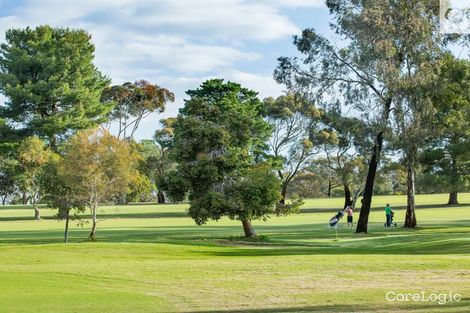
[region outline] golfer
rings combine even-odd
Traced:
[[[354,212],[351,206],[348,205],[345,210],[347,214],[347,219],[348,227],[353,227],[353,212]]]

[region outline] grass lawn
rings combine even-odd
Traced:
[[[186,205],[149,205],[109,206],[101,209],[97,232],[98,242],[86,242],[90,224],[81,227],[72,223],[70,245],[62,244],[63,223],[52,219],[54,211],[42,208],[43,221],[33,221],[33,209],[24,206],[0,208],[0,312],[235,312],[470,312],[470,194],[462,194],[459,199],[463,205],[454,207],[440,206],[447,201],[447,195],[423,195],[417,197],[419,229],[383,228],[384,214],[379,207],[371,213],[369,235],[359,235],[344,227],[337,232],[327,228],[327,221],[341,205],[343,199],[308,199],[300,214],[270,219],[253,223],[261,238],[248,241],[240,237],[242,230],[239,222],[224,220],[197,227],[185,214]],[[463,300],[440,305],[435,302],[387,302],[385,296],[388,291],[399,293],[460,293]],[[404,219],[405,196],[376,197],[373,204],[380,207],[389,201],[397,209],[395,219],[400,225]]]

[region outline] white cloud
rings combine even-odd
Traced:
[[[276,1],[279,5],[287,7],[325,7],[325,0],[276,0]]]
[[[300,30],[284,11],[285,8],[316,7],[322,6],[323,1],[317,0],[66,0],[25,0],[7,16],[0,17],[0,40],[3,41],[5,29],[46,24],[58,26],[86,29],[91,35],[96,47],[96,63],[100,70],[111,77],[114,84],[141,79],[146,79],[174,91],[177,96],[177,103],[169,104],[164,116],[154,116],[143,122],[138,134],[139,138],[150,137],[157,126],[157,122],[161,117],[174,116],[183,103],[184,93],[187,89],[195,88],[206,79],[220,77],[237,82],[260,93],[260,97],[277,96],[282,92],[282,87],[276,84],[272,78],[272,68],[266,68],[264,73],[249,73],[246,69],[256,62],[264,58],[272,58],[273,51],[266,49],[263,55],[250,49],[254,43],[258,46],[267,45],[272,41],[286,39]]]
[[[244,40],[270,40],[282,38],[298,31],[298,28],[277,8],[276,1],[222,0],[149,0],[145,1],[137,0],[71,0],[67,1],[59,0],[26,0],[24,4],[17,10],[16,15],[21,21],[25,17],[30,24],[39,24],[46,23],[54,25],[76,25],[85,19],[90,20],[101,18],[104,22],[120,25],[124,28],[129,27],[157,28],[162,27],[175,29],[181,34],[192,35],[203,32],[205,38],[212,38],[230,40],[237,37]],[[306,1],[294,0],[295,3]],[[284,6],[286,1],[281,1]]]
[[[214,78],[223,78],[227,81],[233,81],[241,84],[242,86],[259,92],[259,98],[263,99],[269,96],[277,97],[283,93],[283,87],[277,84],[271,75],[258,75],[237,70],[229,70],[220,73],[220,75],[212,75],[196,77],[175,77],[165,76],[155,77],[155,81],[175,92],[176,96],[176,102],[168,104],[164,113],[160,114],[152,114],[147,119],[143,120],[136,134],[136,138],[149,138],[159,126],[158,121],[164,118],[175,116],[178,114],[178,110],[183,106],[186,96],[185,92],[189,89],[194,89],[199,87],[206,80]]]

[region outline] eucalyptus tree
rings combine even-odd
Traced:
[[[58,142],[77,130],[89,128],[104,122],[113,105],[100,103],[100,97],[103,89],[109,84],[110,80],[101,73],[93,63],[95,48],[91,41],[91,36],[83,30],[73,30],[66,28],[53,28],[49,26],[39,26],[34,29],[28,27],[24,29],[11,29],[6,32],[5,43],[0,45],[0,90],[6,97],[5,105],[1,109],[2,117],[15,126],[17,133],[26,136],[36,135],[48,142],[49,146],[56,150]]]
[[[277,171],[278,175],[282,182],[280,203],[284,205],[289,184],[305,167],[319,151],[312,137],[316,137],[321,130],[320,118],[321,114],[320,110],[311,102],[304,99],[299,95],[293,94],[287,94],[278,97],[277,99],[269,98],[265,99],[267,121],[273,127],[273,131],[269,141],[270,151],[274,159],[280,163],[280,167]]]
[[[331,102],[338,103],[342,106],[352,106],[374,125],[374,142],[370,154],[361,210],[356,232],[367,232],[369,216],[375,180],[384,142],[384,136],[391,124],[391,115],[397,95],[405,95],[400,89],[403,85],[399,84],[409,66],[415,67],[418,55],[430,59],[442,45],[438,32],[437,12],[438,8],[435,1],[401,0],[396,1],[384,0],[327,0],[327,5],[333,18],[331,28],[341,40],[341,45],[335,45],[326,38],[312,29],[305,29],[301,35],[294,37],[294,43],[302,57],[293,58],[281,57],[275,75],[277,81],[284,84],[290,89],[305,93],[321,102]],[[415,212],[410,208],[409,213]]]
[[[322,140],[320,146],[325,157],[324,160],[325,166],[330,168],[341,184],[344,192],[344,207],[351,206],[355,206],[357,199],[364,193],[364,179],[366,175],[367,164],[364,156],[366,148],[370,145],[368,136],[370,132],[367,125],[358,118],[343,116],[340,111],[330,111],[325,113],[322,119],[324,124],[330,132],[335,134],[335,140]]]
[[[139,80],[134,83],[128,82],[121,85],[116,85],[105,89],[103,93],[101,101],[105,104],[114,104],[114,109],[109,113],[109,122],[116,122],[118,127],[117,134],[117,138],[129,140],[133,138],[135,133],[139,127],[142,120],[154,112],[161,113],[165,110],[165,106],[167,102],[173,102],[175,98],[174,94],[167,89],[151,83],[145,80]]]

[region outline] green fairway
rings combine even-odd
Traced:
[[[0,312],[273,312],[470,312],[470,194],[461,194],[459,201],[464,205],[452,207],[442,206],[448,195],[417,195],[419,229],[383,228],[384,214],[381,207],[388,202],[397,209],[395,220],[400,226],[404,218],[405,196],[375,197],[368,235],[358,235],[345,226],[337,231],[327,228],[328,220],[342,204],[343,199],[307,199],[300,214],[254,222],[259,238],[252,240],[242,238],[241,223],[224,219],[199,227],[185,214],[186,205],[146,205],[108,206],[100,209],[97,233],[98,242],[92,243],[86,240],[90,225],[71,225],[71,244],[62,245],[63,223],[53,219],[54,211],[42,207],[43,220],[34,222],[32,207],[5,207],[0,209]],[[384,298],[388,291],[399,293],[460,293],[463,300],[440,305],[435,302],[389,302]]]

